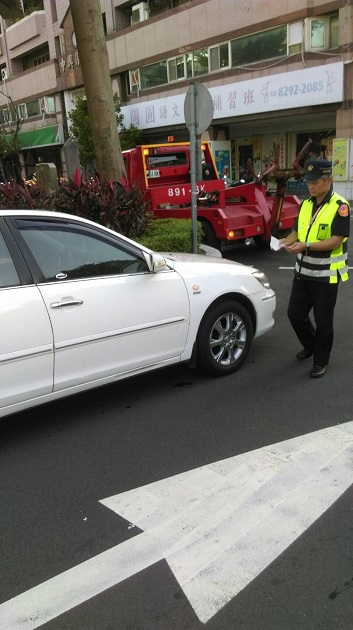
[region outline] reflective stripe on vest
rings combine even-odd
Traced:
[[[338,272],[342,281],[348,280],[347,251],[347,240],[345,237],[340,246],[334,250],[323,252],[314,252],[309,250],[309,255],[297,255],[294,273],[310,278],[320,280],[324,282],[334,283],[338,283]],[[331,230],[332,222],[339,206],[338,201],[342,204],[349,203],[334,192],[327,204],[326,202],[318,212],[311,226],[313,203],[308,199],[303,202],[300,211],[298,219],[298,240],[302,242],[307,242],[314,243],[331,237]],[[321,238],[317,237],[320,233]]]

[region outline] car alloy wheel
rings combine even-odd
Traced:
[[[241,365],[247,356],[253,336],[253,328],[251,318],[246,308],[235,300],[228,300],[216,304],[208,310],[201,323],[197,339],[197,360],[199,368],[205,373],[212,375],[222,375],[236,371]]]

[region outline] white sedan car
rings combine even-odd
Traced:
[[[264,274],[253,268],[219,258],[186,254],[158,254],[100,225],[71,215],[41,210],[0,210],[0,380],[1,386],[0,417],[40,404],[154,369],[185,361],[211,375],[229,375],[243,363],[253,339],[271,329],[274,323],[275,297]]]

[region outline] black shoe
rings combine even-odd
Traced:
[[[324,366],[318,365],[314,365],[310,373],[310,376],[314,378],[319,378],[325,375],[326,367]]]
[[[304,348],[304,349],[297,353],[296,356],[297,359],[302,360],[309,358],[313,355],[314,351],[306,348]]]

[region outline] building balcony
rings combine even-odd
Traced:
[[[47,33],[45,11],[35,11],[12,25],[6,29],[6,41],[10,57],[13,58],[26,53],[33,49],[38,47],[47,42]]]
[[[8,105],[9,100],[6,96],[10,97],[14,103],[21,103],[40,96],[46,93],[55,91],[57,87],[57,79],[56,62],[52,60],[33,69],[17,74],[3,82],[3,88],[0,97],[0,107]]]

